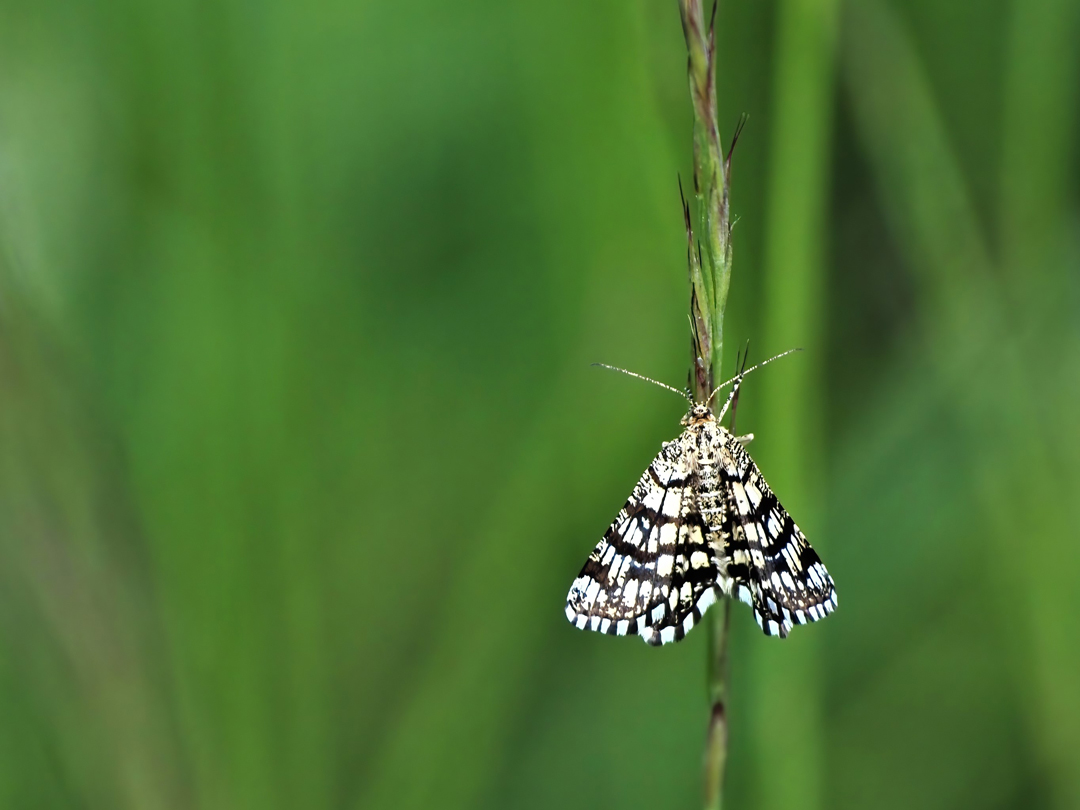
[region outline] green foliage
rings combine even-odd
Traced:
[[[0,2],[0,806],[64,808],[564,808],[698,806],[705,720],[704,633],[665,650],[574,631],[561,615],[566,586],[661,440],[673,436],[684,403],[656,389],[588,368],[601,360],[680,384],[687,365],[685,246],[675,176],[690,177],[685,49],[675,3],[179,3]],[[796,342],[807,350],[750,378],[738,411],[764,472],[824,556],[838,584],[838,613],[783,643],[761,637],[746,609],[733,616],[728,807],[1075,807],[1080,805],[1080,544],[1080,452],[1075,159],[1077,11],[1073,2],[874,0],[728,3],[717,19],[721,135],[750,113],[732,171],[735,264],[726,322],[728,354],[748,336],[759,359]]]

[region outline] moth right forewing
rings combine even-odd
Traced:
[[[753,607],[757,621],[766,634],[786,636],[794,624],[802,624],[817,620],[832,612],[837,603],[832,579],[801,531],[768,486],[756,465],[740,443],[732,436],[724,447],[722,468],[730,517],[732,560],[727,569],[735,581],[736,596]]]

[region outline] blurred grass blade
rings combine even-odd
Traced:
[[[1074,0],[1014,0],[1011,5],[1005,70],[999,205],[1002,263],[1011,297],[1028,317],[1061,301],[1065,276],[1060,270],[1066,248],[1070,169],[1076,168],[1072,151],[1075,140],[1078,90],[1076,51],[1080,5]]]
[[[58,803],[65,788],[104,806],[141,810],[180,810],[190,800],[185,763],[175,736],[167,683],[159,666],[161,625],[144,577],[148,564],[110,441],[92,403],[73,381],[63,348],[42,336],[39,321],[12,285],[0,258],[0,557],[0,655],[27,717],[26,728],[16,724],[6,730],[30,740],[41,733],[40,749],[29,742],[0,763],[0,799],[5,787],[25,797],[38,790]]]
[[[833,0],[784,0],[779,4],[775,36],[766,228],[763,275],[763,353],[768,354],[801,345],[809,350],[791,361],[776,364],[759,378],[762,417],[754,452],[759,464],[791,513],[828,560],[829,540],[824,534],[824,439],[826,278],[824,260],[834,89],[834,58],[837,3]],[[754,648],[753,707],[757,784],[762,808],[820,808],[823,801],[826,732],[822,722],[821,633],[830,630],[826,624],[796,630],[785,644],[758,641]]]
[[[999,626],[1004,633],[1003,665],[1011,667],[1016,689],[1027,711],[1026,726],[1051,781],[1054,807],[1074,807],[1080,798],[1080,708],[1075,687],[1075,673],[1080,670],[1080,648],[1066,640],[1076,623],[1046,621],[1046,616],[1077,616],[1080,601],[1072,572],[1080,568],[1080,549],[1059,544],[1080,518],[1069,484],[1077,475],[1052,448],[1063,436],[1076,436],[1071,420],[1056,424],[1037,403],[1054,398],[1045,387],[1054,381],[1041,378],[1028,341],[1036,328],[1059,342],[1076,341],[1049,309],[1034,309],[1002,290],[922,66],[896,17],[878,0],[852,2],[845,46],[847,78],[859,129],[877,175],[882,198],[928,306],[925,327],[932,344],[933,369],[960,414],[971,445],[970,478],[993,525],[996,547],[987,585],[999,599]],[[1061,140],[1052,130],[1070,119],[1051,104],[1032,102],[1020,105],[1014,100],[1011,106],[1045,118],[1022,127],[1049,128],[1048,141]],[[1055,221],[1052,182],[1034,203]],[[1017,66],[1026,76],[1054,74],[1053,67]],[[1001,192],[1009,195],[1029,182],[1011,178]],[[1071,273],[1064,261],[1047,265],[1051,274]],[[1006,166],[1016,166],[1015,146],[1006,149]],[[1006,126],[1011,139],[1022,126],[1013,121]],[[1051,98],[1070,95],[1050,85]],[[1032,34],[1018,31],[1013,37],[1023,42]],[[1008,205],[1000,210],[1027,220]],[[1008,231],[1024,227],[1021,221],[1004,227]],[[1029,94],[1045,88],[1025,86]]]

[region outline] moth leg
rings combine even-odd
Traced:
[[[754,440],[754,433],[750,433],[742,436],[736,437],[736,440],[741,443],[744,447]]]

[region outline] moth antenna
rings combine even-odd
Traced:
[[[639,379],[649,382],[673,392],[686,399],[693,405],[693,401],[688,392],[682,391],[664,383],[640,374],[621,368],[602,363],[594,363],[591,365],[601,367],[620,372]]]
[[[741,372],[734,377],[717,386],[710,395],[706,403],[706,407],[710,406],[713,399],[718,392],[723,388],[732,383],[736,383],[736,385],[717,418],[718,421],[722,419],[727,410],[738,391],[738,385],[741,384],[742,379],[750,373],[772,362],[795,352],[802,351],[801,347],[788,350],[759,363],[752,367]]]

